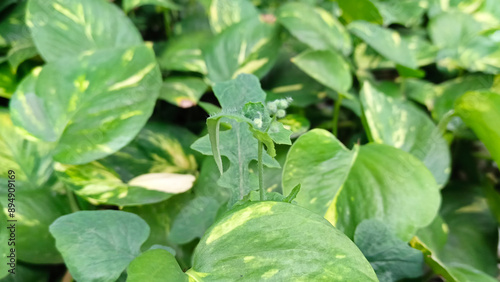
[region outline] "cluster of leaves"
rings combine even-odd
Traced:
[[[500,133],[500,2],[496,0],[445,1],[441,0],[126,0],[118,1],[96,0],[6,0],[0,3],[0,188],[0,222],[11,216],[7,207],[15,207],[17,275],[8,275],[6,263],[0,264],[1,281],[258,281],[434,281],[496,281],[498,256]],[[16,171],[16,197],[9,201],[7,187],[9,170]],[[11,246],[1,244],[0,255],[5,262]],[[4,227],[0,232],[0,241],[5,242],[9,235]]]

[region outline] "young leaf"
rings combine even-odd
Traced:
[[[173,282],[188,282],[188,277],[182,270],[178,264],[174,256],[167,251],[162,249],[154,249],[145,252],[140,255],[131,262],[127,269],[127,281],[132,282],[154,281]]]
[[[220,155],[225,156],[229,159],[230,165],[228,169],[223,173],[218,183],[221,186],[231,189],[232,195],[228,205],[231,206],[249,192],[258,188],[256,175],[250,172],[248,168],[251,161],[257,160],[257,148],[258,142],[253,136],[247,123],[239,123],[235,121],[229,120],[231,125],[231,129],[219,133],[219,149]],[[196,141],[191,147],[205,155],[213,155],[212,144],[208,135]],[[279,164],[265,152],[263,159],[265,165],[269,167],[279,167]],[[222,168],[222,162],[219,167]]]
[[[347,56],[352,52],[352,45],[350,35],[341,23],[329,13],[325,10],[321,8],[315,8],[305,3],[295,2],[283,4],[279,9],[277,15],[278,21],[284,25],[295,37],[315,50],[329,50],[334,49]]]
[[[383,222],[376,220],[365,220],[357,226],[354,236],[354,242],[363,253],[374,269],[380,281],[399,281],[405,278],[417,278],[424,274],[423,271],[423,254],[419,251],[410,247],[407,243],[399,239],[393,233]]]
[[[343,57],[335,51],[328,50],[326,51],[305,51],[296,57],[292,58],[292,62],[309,75],[322,84],[340,93],[346,93],[352,87],[352,79],[349,66]]]
[[[20,85],[11,101],[10,106],[13,122],[35,136],[46,141],[57,141],[54,157],[56,161],[68,164],[82,164],[114,153],[131,141],[144,125],[152,113],[161,83],[159,70],[156,64],[153,51],[144,45],[124,49],[111,49],[96,52],[90,55],[55,62],[45,65],[41,71],[37,70]],[[121,66],[119,71],[115,70],[117,65]]]
[[[43,58],[48,62],[77,57],[83,53],[101,49],[129,47],[142,44],[141,36],[133,24],[117,6],[106,1],[98,0],[57,0],[48,2],[43,0],[29,0],[26,19],[36,46]]]
[[[227,214],[208,230],[196,249],[193,256],[194,263],[193,268],[186,273],[194,279],[199,278],[205,281],[236,280],[241,279],[253,281],[265,278],[280,281],[289,281],[297,277],[311,281],[317,280],[340,281],[347,279],[358,281],[377,281],[376,275],[362,254],[347,237],[319,216],[303,208],[283,202],[265,201],[239,206]]]
[[[50,231],[56,240],[56,246],[61,253],[73,278],[79,281],[115,281],[132,261],[140,254],[140,247],[148,237],[150,230],[148,224],[137,215],[121,211],[106,210],[108,211],[81,211],[58,218],[50,227]]]
[[[366,130],[370,132],[374,142],[393,146],[402,150],[410,153],[422,161],[434,176],[439,186],[444,186],[449,179],[451,168],[451,159],[448,145],[437,126],[436,126],[428,115],[409,102],[388,97],[382,93],[368,82],[365,82],[360,95],[367,126]]]

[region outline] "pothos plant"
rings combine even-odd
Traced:
[[[12,251],[6,243],[10,236],[7,228],[0,229],[0,277],[6,281],[386,281],[496,281],[498,254],[500,131],[495,121],[500,120],[498,31],[500,16],[498,0],[445,1],[437,0],[299,0],[295,1],[223,0],[37,0],[19,1],[7,0],[0,3],[0,185],[1,222],[16,219],[16,277],[6,272],[13,267],[4,263]],[[9,196],[8,185],[16,187],[15,197]]]

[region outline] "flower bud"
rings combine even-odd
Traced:
[[[286,115],[286,111],[282,109],[278,110],[276,114],[277,118],[284,118]]]

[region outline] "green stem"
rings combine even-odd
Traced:
[[[259,185],[260,199],[261,201],[265,201],[266,200],[264,188],[263,169],[263,144],[260,140],[258,143],[258,169]]]
[[[79,205],[78,204],[75,198],[75,196],[72,190],[68,188],[66,188],[66,191],[69,202],[70,207],[73,213],[74,212],[80,211]]]
[[[165,9],[164,13],[163,11],[164,19],[165,31],[168,38],[170,38],[171,34],[171,27],[170,29],[171,23],[171,19],[169,11],[169,9]]]
[[[446,132],[448,123],[456,116],[456,114],[454,110],[450,110],[443,116],[439,122],[438,127],[439,133],[442,135]]]
[[[344,97],[344,95],[340,93],[338,93],[338,98],[335,103],[334,107],[333,120],[332,133],[336,136],[337,136],[338,126],[338,121],[341,104],[342,101]]]

